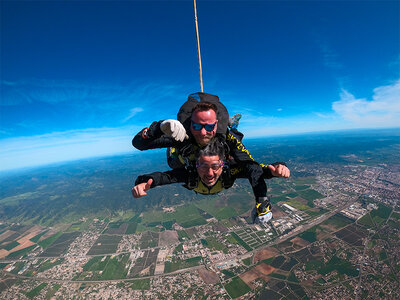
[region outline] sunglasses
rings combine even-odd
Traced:
[[[196,163],[196,168],[201,169],[203,171],[207,171],[211,168],[213,171],[217,171],[223,166],[223,162],[219,162],[221,163],[214,163],[210,165],[205,163]]]
[[[192,126],[193,130],[198,131],[199,131],[203,128],[207,131],[209,132],[214,130],[215,127],[217,123],[211,124],[199,124],[192,121]]]

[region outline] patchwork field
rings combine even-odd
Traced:
[[[228,283],[224,286],[229,295],[233,298],[236,298],[241,296],[245,294],[250,291],[250,287],[238,276],[236,277],[234,277],[231,282]]]
[[[179,234],[175,231],[167,230],[164,231],[160,233],[159,241],[159,245],[160,247],[169,245],[174,244],[179,242],[178,235]]]
[[[208,270],[204,268],[200,268],[199,270],[198,268],[198,272],[200,276],[204,282],[204,283],[209,284],[214,284],[219,283],[219,276],[214,272]]]
[[[359,226],[355,225],[351,225],[346,227],[335,233],[336,236],[351,245],[356,246],[362,246],[362,240],[365,235],[365,233]]]
[[[129,262],[129,254],[121,254],[123,255],[111,256],[97,256],[90,259],[83,267],[83,272],[78,276],[74,279],[83,280],[109,280],[126,278],[128,270],[126,267]]]
[[[139,258],[135,261],[134,265],[130,272],[129,277],[133,277],[138,274],[145,275],[152,275],[154,274],[157,258],[159,252],[159,248],[155,249],[145,250],[143,256]]]
[[[156,247],[158,246],[159,238],[159,233],[150,231],[147,231],[143,233],[141,237],[140,242],[139,248],[142,249],[144,249]]]
[[[101,235],[96,241],[92,247],[88,252],[87,255],[98,255],[115,253],[119,243],[121,241],[122,237],[123,236],[113,235]]]
[[[266,247],[258,251],[257,251],[254,257],[254,261],[255,263],[259,261],[267,259],[273,257],[277,256],[279,253],[279,251],[275,248],[270,247]]]
[[[275,268],[269,265],[262,263],[246,272],[241,274],[240,277],[250,288],[254,289],[254,287],[252,283],[251,282],[259,278],[261,278],[265,281],[269,280],[267,276],[268,275],[275,271]]]
[[[114,234],[118,235],[125,234],[127,230],[129,225],[128,223],[116,222],[114,223],[110,223],[104,233],[105,234]]]
[[[42,253],[41,252],[40,257],[53,257],[60,256],[64,251],[68,249],[69,245],[80,235],[80,232],[73,232],[69,233],[64,233]]]
[[[299,237],[296,237],[292,239],[291,240],[292,243],[297,245],[301,247],[305,247],[309,245],[311,243]]]

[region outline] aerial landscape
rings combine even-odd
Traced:
[[[13,1],[1,0],[0,5],[0,299],[11,300],[145,299],[240,300],[400,299],[400,0],[378,0],[312,1],[308,0],[140,1],[135,0]]]
[[[275,161],[279,157],[291,167],[292,176],[288,179],[272,179],[267,181],[273,205],[273,219],[269,225],[253,225],[249,217],[253,202],[250,184],[244,180],[238,181],[233,188],[214,196],[193,195],[178,184],[156,188],[148,197],[134,199],[129,192],[135,178],[140,172],[167,168],[162,151],[101,158],[10,173],[2,173],[0,199],[1,208],[0,255],[1,276],[0,299],[82,299],[86,298],[117,299],[273,299],[399,299],[400,173],[400,130],[394,129],[290,136],[271,139],[248,139],[247,144],[258,161]]]

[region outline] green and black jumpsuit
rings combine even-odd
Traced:
[[[250,153],[235,134],[228,130],[227,131],[226,135],[217,137],[215,138],[223,138],[225,144],[229,150],[228,153],[229,157],[234,159],[235,164],[242,169],[243,178],[248,178],[253,190],[256,199],[260,197],[266,197],[267,193],[267,189],[263,167],[253,159]],[[190,130],[186,130],[190,139],[183,142],[179,142],[168,136],[163,133],[160,128],[161,121],[157,122],[154,122],[148,127],[139,132],[132,140],[132,145],[139,150],[145,150],[159,148],[165,148],[172,147],[179,150],[177,152],[182,153],[181,149],[189,149],[190,154],[185,156],[191,159],[194,159],[194,150],[198,146],[190,132]],[[174,180],[177,180],[180,176],[176,175]],[[166,172],[165,174],[170,174]]]

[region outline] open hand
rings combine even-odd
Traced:
[[[282,177],[286,178],[290,177],[290,171],[287,167],[287,166],[279,164],[279,165],[274,166],[269,164],[267,168],[271,170],[272,175],[276,177]]]
[[[137,185],[132,188],[132,194],[134,198],[139,198],[148,194],[145,192],[148,191],[150,189],[152,182],[153,184],[153,179],[149,179],[147,182],[143,183]]]

